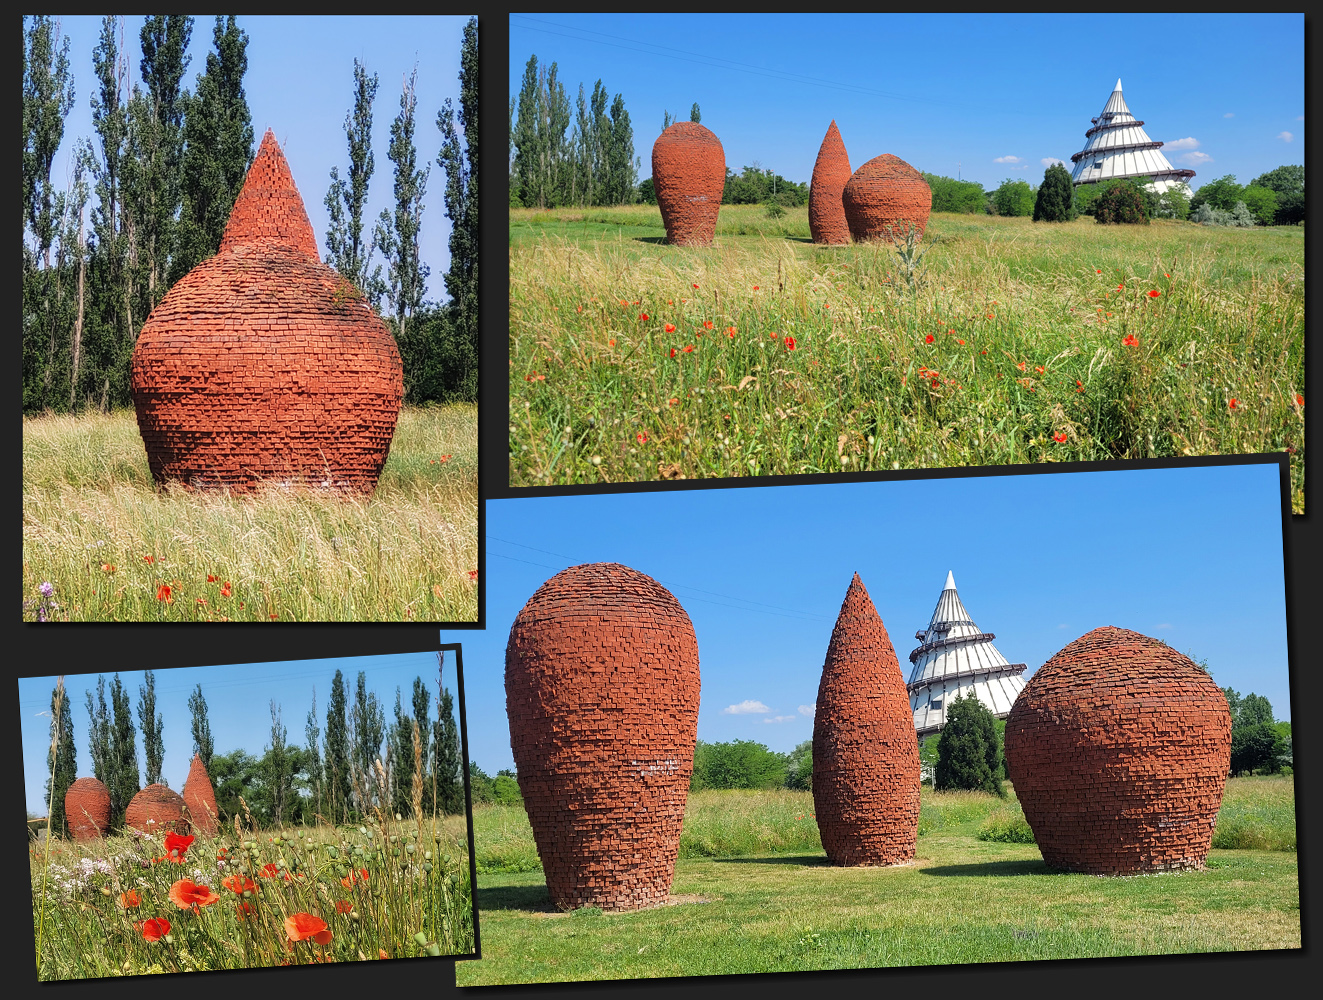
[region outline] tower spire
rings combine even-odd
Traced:
[[[1173,188],[1184,188],[1188,195],[1187,181],[1195,175],[1194,171],[1174,168],[1161,151],[1164,142],[1151,140],[1143,127],[1145,123],[1135,118],[1129,109],[1122,93],[1122,84],[1119,77],[1101,114],[1092,120],[1092,126],[1084,133],[1087,141],[1084,149],[1072,155],[1072,182],[1075,186],[1131,177],[1159,194]]]

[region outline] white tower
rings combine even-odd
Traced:
[[[1158,195],[1172,188],[1181,188],[1188,197],[1190,193],[1187,181],[1195,175],[1194,170],[1174,169],[1161,150],[1164,142],[1151,140],[1143,128],[1144,122],[1134,119],[1123,97],[1121,82],[1119,78],[1100,116],[1092,119],[1093,126],[1085,134],[1087,140],[1085,148],[1071,157],[1073,163],[1072,180],[1074,185],[1087,184],[1122,178],[1149,179],[1147,186]]]
[[[948,576],[927,629],[914,633],[921,644],[908,655],[913,667],[907,686],[917,734],[920,739],[938,731],[944,725],[946,707],[953,698],[972,692],[999,719],[1007,716],[1016,697],[1025,684],[1022,674],[1027,667],[1025,663],[1010,664],[993,644],[994,634],[981,632],[971,619],[958,595],[952,572]]]

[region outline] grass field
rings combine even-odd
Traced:
[[[474,806],[483,960],[456,964],[457,985],[614,979],[1288,948],[1301,947],[1293,778],[1230,779],[1219,819],[1219,835],[1239,817],[1256,816],[1249,839],[1258,847],[1271,842],[1279,849],[1212,849],[1205,871],[1126,878],[1051,873],[1034,845],[980,838],[1020,814],[1013,795],[1004,802],[984,793],[923,791],[916,863],[888,868],[835,868],[825,861],[807,792],[703,792],[690,794],[672,893],[677,905],[618,915],[587,909],[561,914],[550,905],[530,830],[521,807]]]
[[[249,497],[155,489],[133,412],[23,418],[23,618],[59,621],[474,621],[477,617],[477,417],[473,404],[438,408],[404,409],[376,491],[369,498],[274,488]]]
[[[193,838],[176,861],[165,837],[117,835],[102,841],[52,843],[48,859],[43,845],[32,845],[29,857],[39,980],[51,980],[466,954],[474,951],[474,924],[464,816],[419,824],[409,821],[358,827],[319,826],[244,833],[242,840],[230,828],[215,839]]]
[[[928,227],[921,278],[912,286],[885,245],[813,246],[804,207],[772,221],[759,206],[723,206],[713,248],[667,247],[657,209],[636,206],[612,209],[510,210],[510,477],[519,486],[1287,451],[1290,456],[1292,503],[1298,513],[1304,507],[1304,228],[1227,229],[1164,221],[1147,226],[1098,226],[1089,217],[1067,224],[1033,224],[1029,219],[935,214]]]

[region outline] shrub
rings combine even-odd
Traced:
[[[776,201],[770,200],[764,204],[764,210],[767,217],[774,219],[778,219],[784,216],[786,212],[784,208]]]
[[[987,200],[987,195],[980,184],[973,182],[965,182],[944,176],[922,173],[931,190],[932,198],[931,212],[973,213],[984,212]]]
[[[1230,214],[1230,218],[1228,225],[1239,227],[1253,227],[1257,221],[1254,215],[1249,209],[1244,201],[1237,201]]]
[[[1098,196],[1102,193],[1099,185],[1095,183],[1082,184],[1075,187],[1073,194],[1074,207],[1077,215],[1093,216]]]
[[[1042,184],[1039,188],[1033,211],[1033,221],[1062,222],[1071,221],[1075,216],[1072,185],[1069,174],[1061,164],[1053,163],[1045,172]]]
[[[1033,832],[1022,813],[1001,810],[988,817],[975,834],[976,839],[993,842],[1031,844],[1036,842]]]
[[[1190,216],[1190,198],[1180,189],[1170,189],[1158,196],[1157,217],[1185,220]]]
[[[508,774],[498,774],[491,782],[491,798],[494,803],[502,805],[522,805],[522,796],[516,779]]]
[[[1205,225],[1212,225],[1225,226],[1230,225],[1230,213],[1216,209],[1205,201],[1190,213],[1190,221]]]
[[[1034,213],[1035,191],[1025,180],[1016,180],[1008,178],[990,195],[996,214],[1002,216],[1028,216]]]
[[[1197,190],[1191,200],[1191,207],[1194,211],[1201,205],[1206,203],[1219,210],[1228,212],[1232,211],[1236,202],[1242,199],[1244,189],[1237,183],[1234,175],[1227,175],[1204,184]]]
[[[1270,189],[1262,186],[1251,185],[1242,191],[1242,201],[1255,219],[1258,225],[1268,226],[1273,224],[1276,216],[1278,205],[1278,195]]]
[[[1128,181],[1114,181],[1106,186],[1098,197],[1094,210],[1095,221],[1102,224],[1148,224],[1150,217],[1150,204],[1145,192],[1135,183]]]
[[[649,204],[656,205],[657,201],[653,179],[649,177],[641,181],[638,186],[638,202],[645,204]]]
[[[787,789],[804,790],[812,790],[812,740],[807,740],[797,745],[787,758],[787,775],[785,785]]]
[[[784,786],[787,776],[787,756],[772,751],[764,745],[753,741],[739,740],[729,742],[709,743],[699,740],[696,745],[690,790],[715,789],[770,789]]]
[[[1003,797],[1004,766],[993,714],[970,692],[964,696],[958,696],[948,704],[945,723],[938,744],[938,757],[934,774],[934,788],[980,790]]]

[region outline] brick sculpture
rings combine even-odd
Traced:
[[[1145,634],[1103,626],[1065,646],[1035,673],[1014,703],[1005,728],[1005,754],[1010,778],[1044,859],[1050,867],[1097,875],[1116,875],[1203,867],[1229,769],[1231,719],[1226,699],[1210,676],[1183,655]]]
[[[827,244],[850,244],[851,236],[842,201],[843,189],[852,176],[847,153],[835,121],[833,119],[822,142],[812,175],[808,209],[810,230],[813,242]]]
[[[172,830],[182,835],[191,833],[191,825],[185,817],[185,803],[181,796],[163,784],[156,783],[148,786],[137,793],[129,803],[125,816],[125,825],[138,831],[156,834]]]
[[[708,129],[695,122],[676,122],[668,127],[655,142],[652,153],[652,178],[669,243],[677,245],[709,246],[712,242],[724,187],[726,170],[723,147],[717,137]]]
[[[870,160],[854,172],[844,187],[842,196],[844,211],[850,231],[855,240],[904,239],[907,224],[912,224],[921,237],[925,229],[931,209],[931,190],[918,171],[901,159],[891,154],[884,154]]]
[[[93,840],[104,836],[109,829],[111,802],[109,791],[103,783],[94,777],[83,777],[74,781],[66,792],[64,801],[66,820],[71,834],[75,841]]]
[[[829,860],[835,865],[886,865],[908,861],[915,856],[920,800],[920,761],[912,713],[898,661],[884,625],[857,572],[847,591],[827,652],[816,705],[813,740],[813,794],[821,840]]]
[[[558,908],[599,907],[604,910],[633,910],[664,904],[670,892],[693,761],[700,690],[697,642],[690,619],[673,595],[650,577],[617,563],[596,563],[570,567],[545,582],[527,602],[512,625],[506,652],[507,712],[518,781],[541,858],[551,900]]]
[[[209,837],[215,836],[218,830],[218,810],[212,782],[199,755],[195,754],[183,790],[182,796],[185,806],[185,815],[190,821],[195,831]]]
[[[319,260],[315,237],[283,153],[268,129],[233,208],[219,251],[179,280],[149,316],[134,346],[130,384],[152,475],[158,484],[177,480],[187,488],[218,487],[246,493],[264,479],[371,492],[389,451],[403,392],[401,360],[392,335],[354,286]]]

